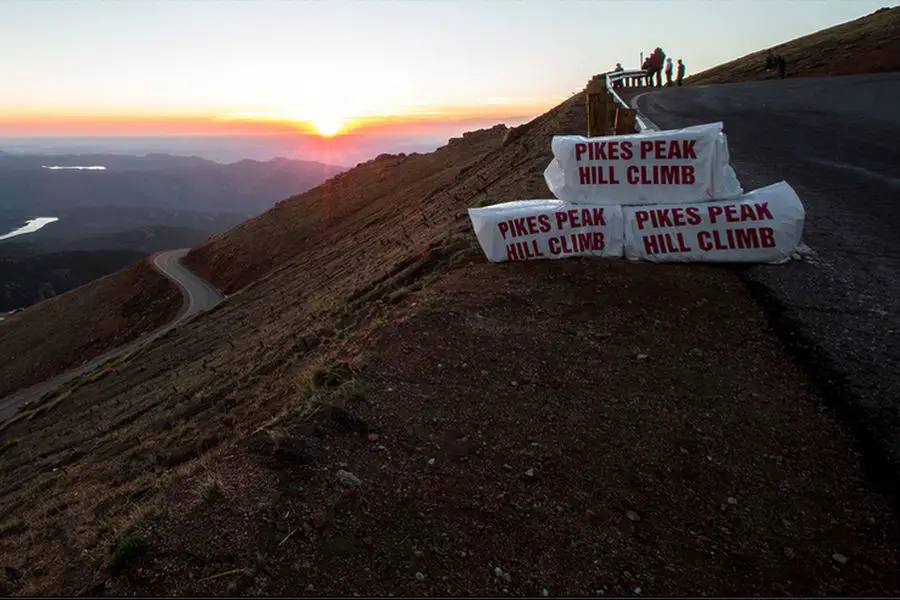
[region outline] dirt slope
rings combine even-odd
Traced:
[[[788,77],[847,75],[900,71],[900,7],[882,9],[864,17],[810,34],[772,47],[773,52],[786,57]],[[730,83],[778,77],[777,71],[764,71],[767,48],[712,68],[687,78],[686,84]]]
[[[0,323],[0,398],[13,391],[44,380],[137,338],[173,319],[182,305],[181,291],[143,260],[138,264],[31,307]]]
[[[496,265],[484,263],[464,211],[478,203],[547,196],[542,178],[552,133],[584,131],[583,97],[578,95],[528,125],[475,132],[429,155],[382,156],[221,236],[190,254],[189,263],[233,296],[140,351],[48,398],[45,411],[0,433],[0,554],[4,591],[11,593],[160,594],[509,594],[678,593],[897,593],[897,524],[888,505],[864,479],[851,441],[825,410],[765,324],[765,319],[731,270],[592,260]]]

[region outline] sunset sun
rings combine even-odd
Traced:
[[[323,137],[333,137],[342,131],[344,127],[344,123],[343,119],[335,117],[321,117],[310,121],[318,134]]]

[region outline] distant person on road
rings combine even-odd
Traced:
[[[666,77],[666,86],[673,86],[673,62],[671,58],[667,58],[666,61],[665,73]]]
[[[645,71],[646,75],[645,80],[645,85],[650,86],[652,85],[652,74],[650,70],[650,58],[649,56],[643,61],[641,69]]]
[[[685,73],[686,68],[682,58],[678,58],[677,77],[677,85],[681,87]]]
[[[776,60],[774,55],[772,49],[769,49],[766,56],[765,69],[767,71],[775,68],[776,64]]]

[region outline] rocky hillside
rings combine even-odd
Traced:
[[[867,16],[810,34],[772,47],[772,51],[783,56],[787,60],[787,77],[849,75],[900,71],[900,7],[881,9]],[[686,79],[686,84],[730,83],[778,77],[776,70],[765,71],[766,48],[699,73]]]
[[[0,551],[3,591],[12,594],[480,595],[855,594],[900,593],[896,521],[886,500],[867,482],[849,436],[822,407],[812,383],[795,367],[747,290],[730,269],[591,260],[492,265],[484,262],[464,210],[473,205],[548,196],[542,177],[554,133],[584,132],[584,97],[579,94],[526,125],[472,132],[427,155],[380,156],[194,249],[188,263],[230,294],[224,302],[127,357],[82,378],[18,415],[0,434]],[[83,310],[97,306],[85,296]]]
[[[143,260],[135,265],[45,301],[0,322],[0,400],[6,394],[58,374],[130,341],[164,324],[176,316],[183,303],[180,290]]]

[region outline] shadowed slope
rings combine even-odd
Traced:
[[[807,35],[772,47],[773,53],[783,55],[787,62],[788,77],[811,76],[850,75],[900,71],[900,7],[881,9],[870,15]],[[686,84],[730,83],[751,80],[778,78],[777,70],[764,71],[767,48],[707,70],[687,78]],[[777,7],[772,5],[773,19],[777,18]]]

